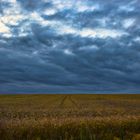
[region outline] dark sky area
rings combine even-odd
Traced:
[[[140,0],[0,0],[0,93],[140,93]]]

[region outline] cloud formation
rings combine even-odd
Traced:
[[[140,87],[140,61],[140,21],[139,0],[112,0],[108,1],[82,0],[42,0],[38,1],[34,0],[1,0],[0,3],[0,93],[125,93],[139,93]]]

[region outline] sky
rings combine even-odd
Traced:
[[[62,0],[0,0],[0,93],[140,93],[140,0]]]

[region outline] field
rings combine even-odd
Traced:
[[[140,95],[80,95],[76,95],[0,95],[0,140],[140,140]]]

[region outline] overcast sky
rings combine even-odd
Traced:
[[[140,0],[0,0],[0,93],[140,93]]]

